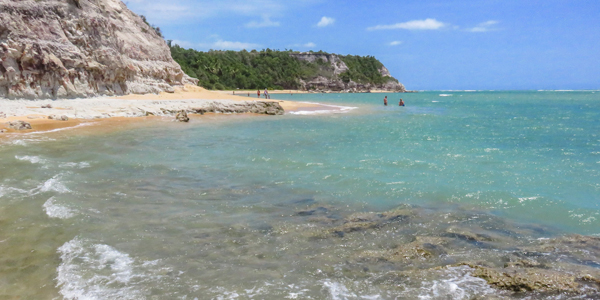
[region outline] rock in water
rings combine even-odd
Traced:
[[[27,122],[19,120],[17,121],[13,121],[8,123],[9,127],[17,130],[23,130],[32,129],[31,124]]]
[[[185,110],[181,110],[176,116],[176,120],[180,122],[189,122],[189,117],[187,116],[187,112]]]
[[[173,92],[173,86],[187,84],[196,84],[197,80],[185,75],[180,67],[171,57],[169,47],[153,28],[132,12],[119,0],[89,0],[81,1],[47,0],[0,0],[0,97],[12,99],[19,98],[35,99],[88,97],[102,95],[113,95],[155,93],[166,91]]]

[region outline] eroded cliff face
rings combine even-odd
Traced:
[[[325,63],[329,64],[333,69],[333,74],[338,75],[350,69],[347,66],[337,55],[333,54],[309,53],[293,53],[289,55],[297,59],[313,63],[319,60],[321,60]]]
[[[324,71],[329,71],[331,76],[320,76],[307,80],[301,80],[300,84],[303,90],[312,90],[320,92],[367,92],[373,90],[384,90],[396,92],[406,92],[405,86],[392,77],[388,69],[383,65],[378,70],[382,77],[389,78],[384,84],[360,83],[350,80],[346,82],[338,76],[349,69],[345,62],[336,54],[310,53],[292,53],[291,56],[301,60],[313,63],[320,60],[323,64]]]
[[[71,98],[110,95],[156,93],[164,91],[173,92],[173,86],[187,84],[196,84],[197,80],[185,75],[179,66],[171,57],[169,48],[161,37],[137,15],[132,12],[119,0],[0,0],[0,97],[15,99]]]

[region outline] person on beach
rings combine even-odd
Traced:
[[[385,96],[384,99],[384,106],[387,106],[388,104],[387,100],[387,96]]]
[[[265,99],[270,99],[270,95],[269,94],[267,88],[265,88],[263,93],[265,97]]]
[[[257,90],[257,98],[260,98],[260,90]]]
[[[402,98],[401,100],[400,98],[399,105],[400,106],[405,106],[405,105]]]

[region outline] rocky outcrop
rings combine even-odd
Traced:
[[[340,78],[341,74],[349,70],[349,68],[343,60],[337,54],[319,53],[313,53],[306,52],[302,53],[290,53],[291,56],[303,61],[311,63],[317,63],[325,74],[330,74],[327,76],[320,76],[307,80],[299,80],[300,87],[304,90],[319,92],[348,92],[352,93],[363,92],[368,92],[372,90],[384,90],[394,92],[406,92],[404,85],[400,83],[396,79],[392,77],[388,69],[382,65],[378,70],[382,77],[388,78],[386,82],[382,84],[364,83],[358,83],[351,80],[345,81]]]
[[[319,61],[326,64],[330,64],[333,69],[333,74],[338,75],[350,69],[347,66],[338,56],[334,54],[330,54],[312,53],[304,52],[306,53],[292,53],[289,55],[297,59],[305,61],[312,63]]]
[[[284,115],[284,110],[278,102],[264,101],[255,101],[233,102],[228,103],[214,101],[202,107],[193,108],[189,109],[189,112],[198,114],[211,113],[224,113],[228,114],[235,113],[249,113],[273,115]]]
[[[351,80],[348,83],[338,78],[328,78],[321,76],[308,81],[301,80],[300,84],[303,90],[319,92],[341,92],[352,93],[369,92],[373,90],[382,90],[394,92],[406,92],[405,88],[402,84],[397,82],[393,78],[384,84],[378,85],[369,83],[365,84],[355,82]]]
[[[54,120],[67,121],[70,119],[67,116],[63,115],[59,117],[60,116],[54,115],[50,115],[49,114],[48,119]]]
[[[182,85],[187,83],[196,84],[197,80],[185,75],[178,64],[171,58],[170,49],[156,31],[130,10],[119,0],[84,0],[76,1],[54,0],[0,0],[0,98],[19,99],[45,99],[86,97],[102,95],[120,95],[132,93],[141,94],[147,93],[172,92],[173,86]]]
[[[552,270],[531,268],[506,268],[502,269],[477,266],[474,266],[473,276],[481,278],[485,280],[491,285],[497,288],[517,292],[529,292],[533,291],[551,293],[575,293],[579,292],[580,286],[575,276],[565,272]]]
[[[101,99],[82,99],[77,101],[67,100],[0,100],[0,107],[6,108],[9,113],[8,117],[30,115],[58,120],[81,119],[93,119],[113,117],[174,116],[181,112],[200,114],[207,113],[221,113],[225,114],[242,113],[249,113],[275,115],[281,115],[285,113],[278,101],[254,101],[218,100],[128,100],[103,98]],[[52,108],[40,108],[41,104],[53,103]]]
[[[499,218],[476,211],[454,211],[450,213],[444,210],[426,209],[405,205],[389,211],[352,213],[343,218],[338,207],[324,207],[318,203],[308,205],[290,216],[310,222],[310,226],[298,226],[298,236],[321,243],[322,240],[336,240],[348,249],[341,258],[344,275],[357,278],[369,278],[369,282],[384,289],[393,289],[399,286],[407,286],[413,280],[417,283],[441,281],[439,275],[461,278],[490,289],[491,293],[485,292],[484,297],[462,297],[466,299],[544,299],[552,297],[569,299],[573,298],[596,299],[600,296],[600,238],[591,236],[568,235],[546,238],[539,238],[543,228],[526,226],[511,223]],[[273,230],[275,234],[289,235],[294,227],[284,226]]]
[[[181,110],[178,114],[177,112],[176,118],[175,116],[176,121],[181,122],[189,122],[190,119],[189,118],[186,111],[185,110]]]
[[[32,129],[31,124],[27,122],[19,120],[17,121],[13,121],[8,123],[8,127],[17,130],[25,130]]]

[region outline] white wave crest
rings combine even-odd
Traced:
[[[307,102],[302,102],[304,103],[313,104],[317,104],[321,106],[330,107],[333,109],[311,110],[307,110],[291,111],[287,114],[302,115],[326,114],[339,113],[345,113],[358,108],[359,107],[340,106],[317,103]]]
[[[16,155],[15,158],[22,161],[28,161],[33,164],[44,163],[46,160],[38,156],[30,156],[24,155],[26,156],[20,156]]]
[[[534,196],[530,197],[519,197],[518,199],[520,203],[522,203],[526,201],[530,201],[539,199],[541,197],[537,196]]]
[[[39,188],[39,192],[44,192],[53,191],[61,193],[67,193],[71,191],[59,181],[61,180],[62,174],[58,174],[53,177],[42,184]]]
[[[494,295],[497,291],[490,287],[487,282],[483,279],[471,276],[472,269],[466,266],[460,267],[451,267],[446,270],[446,279],[435,280],[429,283],[425,286],[421,287],[421,292],[418,296],[419,299],[427,300],[448,299],[471,299],[476,296]]]
[[[49,217],[54,218],[65,219],[73,217],[75,214],[75,210],[73,210],[67,207],[56,204],[55,201],[54,197],[51,197],[45,202],[43,206],[46,213]]]
[[[11,142],[13,143],[11,144],[16,145],[25,146],[29,144],[26,141],[22,140],[15,140]]]
[[[64,299],[144,299],[142,293],[131,283],[135,278],[144,276],[134,274],[134,260],[126,253],[121,252],[110,246],[102,244],[91,244],[76,238],[62,245],[58,250],[62,262],[57,269],[57,284]]]
[[[341,283],[329,281],[324,281],[323,286],[328,290],[332,300],[333,299],[336,300],[347,299],[347,297],[356,296],[352,294],[351,294],[346,286]]]
[[[63,163],[59,165],[59,167],[66,168],[76,168],[81,169],[90,167],[90,163],[86,162],[81,162],[77,163],[73,162],[66,162],[68,163]]]

